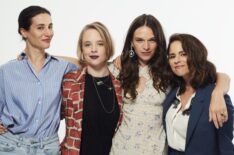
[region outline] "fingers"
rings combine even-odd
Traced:
[[[213,121],[212,117],[212,113],[210,109],[209,111],[209,122]]]
[[[227,122],[228,118],[228,112],[226,108],[225,108],[222,113],[224,123],[225,122]]]
[[[221,126],[222,128],[224,121],[223,123],[223,118],[224,118],[222,113],[218,113],[217,116],[217,120],[220,128]]]
[[[218,119],[216,113],[212,113],[211,116],[212,114],[212,119],[214,124],[217,129],[219,129],[220,125],[219,127]]]
[[[218,129],[223,126],[223,125],[228,119],[228,115],[226,109],[225,111],[221,113],[222,112],[215,112],[209,111],[209,119],[210,123],[212,120],[214,124],[217,129]]]
[[[4,126],[0,124],[0,134],[5,134],[3,133],[7,132],[7,130]]]

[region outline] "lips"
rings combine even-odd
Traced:
[[[51,41],[51,39],[44,39],[41,41],[48,43],[52,42]]]
[[[96,59],[100,56],[90,56],[91,59]]]
[[[175,69],[179,69],[183,67],[183,65],[178,65],[174,67]]]
[[[141,54],[145,56],[147,56],[151,55],[151,52],[142,52]]]

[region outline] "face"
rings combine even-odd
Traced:
[[[26,40],[28,46],[42,50],[49,48],[53,35],[53,29],[51,16],[45,13],[44,13],[36,15],[32,19],[32,23],[29,30],[27,31],[23,29],[21,29],[21,33]]]
[[[176,74],[178,76],[182,77],[186,80],[189,79],[189,70],[187,62],[187,55],[185,51],[183,50],[182,45],[180,41],[175,41],[170,44],[169,52],[169,56],[168,57],[170,66],[174,74]]]
[[[100,68],[106,65],[107,59],[105,47],[105,44],[98,31],[94,29],[89,29],[84,32],[82,40],[82,54],[84,58],[84,59],[88,66],[90,66],[94,68]]]
[[[141,66],[143,66],[147,65],[149,61],[153,56],[155,53],[157,46],[157,45],[154,34],[151,28],[150,28],[146,26],[142,26],[142,27],[137,28],[134,33],[133,38],[132,44],[136,53],[137,57],[138,55],[138,60]]]

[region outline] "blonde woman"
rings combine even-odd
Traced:
[[[99,22],[95,22],[85,26],[80,35],[78,43],[78,50],[79,60],[83,67],[82,69],[65,75],[64,78],[62,88],[63,101],[62,106],[62,115],[65,119],[66,123],[66,134],[61,146],[61,155],[67,155],[75,154],[78,155],[108,155],[112,144],[112,138],[121,121],[122,111],[122,91],[120,83],[109,71],[107,64],[107,62],[112,56],[114,52],[114,49],[110,34],[105,26]]]

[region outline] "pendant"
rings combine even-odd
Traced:
[[[98,81],[96,82],[98,86],[101,85],[105,84],[102,82],[104,81]]]

